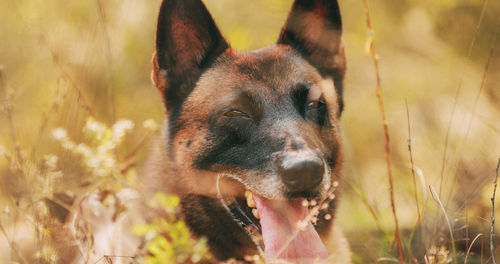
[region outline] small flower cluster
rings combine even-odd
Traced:
[[[429,254],[425,256],[426,259],[429,264],[444,264],[451,263],[452,261],[451,257],[449,256],[449,252],[444,245],[440,246],[437,246],[433,245],[429,250]]]
[[[82,143],[77,144],[70,139],[66,130],[62,128],[58,128],[52,131],[52,135],[62,146],[64,148],[80,155],[84,164],[84,167],[88,169],[91,174],[96,176],[103,177],[111,175],[115,176],[118,174],[116,165],[117,163],[114,153],[117,147],[123,140],[126,133],[133,129],[134,125],[130,120],[121,120],[116,123],[110,128],[92,118],[89,118],[83,130],[84,133],[89,139],[93,141],[91,145],[89,145]]]

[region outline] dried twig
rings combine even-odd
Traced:
[[[379,57],[376,51],[374,42],[373,38],[374,32],[372,24],[368,0],[364,0],[364,6],[366,18],[366,22],[369,34],[367,41],[367,53],[371,54],[374,63],[376,78],[377,85],[376,86],[376,93],[380,109],[382,116],[384,135],[385,141],[385,152],[388,175],[390,196],[392,211],[394,217],[395,227],[395,240],[397,244],[398,251],[399,263],[404,263],[402,247],[400,236],[398,220],[395,203],[394,195],[394,191],[392,171],[391,166],[390,147],[389,143],[390,139],[388,130],[388,126],[386,116],[382,92],[381,79],[379,69]]]
[[[413,180],[414,189],[414,193],[417,211],[418,216],[417,220],[417,224],[420,223],[421,218],[419,204],[418,200],[418,196],[416,184],[416,177],[414,168],[414,164],[412,150],[412,143],[411,132],[410,117],[408,104],[407,97],[405,97],[405,104],[407,117],[408,137],[408,148],[410,159],[411,169]]]
[[[491,214],[491,223],[490,242],[490,249],[491,253],[492,261],[493,264],[497,264],[496,263],[494,255],[494,241],[493,241],[495,229],[494,227],[495,219],[494,214],[494,210],[495,206],[494,205],[496,192],[498,176],[500,164],[500,160],[499,158],[496,169],[496,174],[494,182],[494,186],[493,193],[491,200],[492,207]]]

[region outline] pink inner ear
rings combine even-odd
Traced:
[[[173,68],[178,70],[177,75],[185,71],[197,71],[199,61],[203,56],[204,49],[195,26],[191,24],[185,19],[183,19],[174,13],[172,18],[172,43],[173,41],[172,53],[176,58],[177,65]]]
[[[157,52],[155,51],[153,55],[153,69],[151,75],[152,80],[155,85],[161,92],[163,94],[167,84],[166,81],[165,76],[161,76],[165,73],[165,70],[160,69],[159,65],[158,64]]]
[[[315,43],[323,48],[327,49],[331,46],[336,46],[335,43],[321,43],[326,39],[334,39],[334,36],[325,38],[321,36],[332,34],[335,34],[335,32],[327,32],[332,29],[328,29],[326,25],[331,21],[326,20],[327,10],[324,5],[320,3],[316,3],[313,9],[306,11],[303,15],[303,20],[299,22],[304,26],[303,32],[301,32],[308,43]]]

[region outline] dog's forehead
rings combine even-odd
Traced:
[[[292,91],[297,84],[318,85],[322,80],[321,76],[314,67],[313,67],[290,47],[282,45],[277,45],[254,51],[237,51],[230,49],[220,56],[216,63],[202,75],[193,92],[208,95],[212,95],[216,94],[220,95],[235,92],[245,92],[259,96],[268,96],[273,97],[288,94]]]

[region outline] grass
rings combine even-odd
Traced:
[[[370,34],[367,42],[364,7],[367,1],[340,2],[345,26],[344,37],[349,61],[345,87],[347,109],[342,116],[346,155],[343,190],[337,220],[347,234],[355,263],[494,263],[499,244],[492,221],[496,209],[490,204],[492,182],[500,153],[498,93],[500,63],[497,38],[500,4],[494,1],[480,0],[465,3],[449,1],[406,1],[395,3],[372,0],[368,25]],[[55,263],[62,257],[52,239],[60,225],[57,214],[70,208],[65,199],[85,194],[93,190],[110,190],[112,194],[135,184],[135,177],[149,151],[149,143],[163,118],[162,101],[149,79],[154,38],[155,18],[159,2],[67,1],[0,1],[0,29],[7,37],[0,50],[0,130],[0,263]],[[230,42],[242,49],[258,48],[272,43],[277,36],[291,2],[259,0],[244,5],[230,0],[207,1],[208,6]],[[189,257],[193,261],[203,258],[203,241],[189,240],[180,260],[168,250],[178,241],[158,238],[149,246],[151,261],[182,261]],[[162,220],[158,219],[136,229],[136,234],[164,233]],[[167,219],[176,226],[184,236],[187,231],[177,219]],[[113,138],[115,124],[122,124],[122,131]],[[369,54],[376,67],[375,75],[365,53]],[[105,255],[102,260],[117,260],[119,256]],[[377,88],[377,97],[368,87]],[[127,124],[116,120],[131,120]]]

